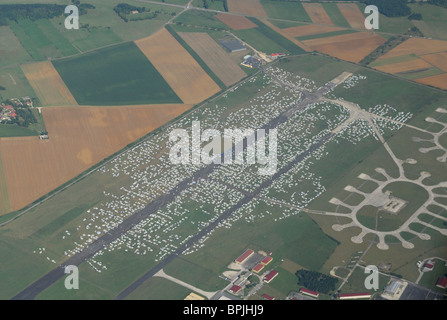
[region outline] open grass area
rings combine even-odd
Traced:
[[[181,103],[180,100],[146,57],[137,47],[134,43],[129,43],[113,46],[71,58],[53,61],[55,67],[79,104],[90,105],[122,105],[160,103]]]
[[[267,14],[269,18],[298,21],[303,22],[307,22],[311,23],[312,22],[301,3],[297,2],[288,2],[278,1],[264,0],[260,0],[263,7]]]

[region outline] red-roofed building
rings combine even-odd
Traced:
[[[437,282],[436,286],[440,288],[445,289],[447,288],[447,277],[440,277]]]
[[[268,256],[264,258],[261,262],[261,264],[266,265],[268,265],[273,259],[272,257]]]
[[[235,285],[228,291],[234,292],[232,293],[237,294],[241,289],[241,287],[237,285]]]
[[[339,298],[340,300],[357,299],[369,299],[371,298],[371,294],[369,293],[351,293],[349,294],[339,294]]]
[[[254,253],[254,251],[250,249],[248,249],[234,261],[237,262],[235,263],[241,264],[249,257]]]
[[[266,294],[263,294],[262,297],[267,300],[275,300],[275,297],[272,297]]]
[[[434,267],[434,265],[430,263],[428,263],[428,262],[424,264],[424,266],[423,271],[427,272],[428,271],[432,271]]]
[[[270,283],[278,274],[278,272],[274,270],[272,270],[268,275],[264,277],[264,281],[267,283]]]
[[[252,270],[253,272],[258,273],[266,266],[264,265],[260,263],[261,264],[257,264]]]
[[[317,298],[319,297],[319,293],[314,291],[309,290],[305,288],[301,288],[300,291],[300,293],[305,294],[312,297]]]

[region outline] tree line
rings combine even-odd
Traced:
[[[40,19],[49,19],[60,16],[65,14],[65,9],[66,5],[50,4],[6,4],[4,5],[0,5],[0,26],[4,25],[8,25],[8,20],[17,21],[23,19],[29,19],[33,21]],[[85,14],[88,9],[92,9],[96,8],[92,5],[87,3],[82,3],[78,0],[71,2],[78,7],[80,15]]]

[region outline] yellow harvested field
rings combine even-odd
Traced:
[[[246,74],[240,67],[218,43],[206,33],[190,32],[180,32],[179,34],[182,38],[200,57],[220,80],[227,86],[229,86],[237,82],[246,76]]]
[[[306,45],[317,51],[336,57],[340,59],[356,63],[360,62],[365,57],[374,50],[386,41],[385,39],[373,33],[367,32],[357,32],[359,33],[348,34],[325,38],[315,39],[304,41],[302,42]]]
[[[25,75],[38,97],[43,106],[61,106],[65,105],[70,106],[77,105],[76,101],[51,62],[49,61],[44,61],[21,66]]]
[[[198,63],[168,31],[164,28],[150,36],[134,42],[147,57],[175,92],[185,104],[196,104],[201,102],[220,91],[220,88],[201,67]]]
[[[424,55],[420,57],[437,68],[445,72],[447,72],[447,52],[440,52],[442,53],[437,53],[425,55]]]
[[[227,1],[228,7],[228,11],[252,16],[267,17],[267,15],[264,9],[259,0],[229,0]]]
[[[324,33],[333,32],[341,30],[345,30],[345,28],[328,26],[315,25],[309,24],[310,25],[306,25],[293,27],[282,29],[282,33],[287,35],[291,37],[299,37],[304,36]]]
[[[413,59],[413,60],[396,63],[389,64],[375,67],[375,69],[388,73],[393,73],[391,74],[403,72],[420,70],[425,69],[432,68],[432,65],[421,59]]]
[[[351,26],[352,28],[357,29],[365,29],[365,25],[364,24],[365,20],[365,16],[361,11],[356,3],[337,3],[337,5],[340,11],[345,18]]]
[[[382,56],[378,60],[390,58],[400,56],[412,54],[419,55],[423,55],[427,54],[440,52],[447,51],[447,41],[429,39],[417,38],[410,38]]]
[[[442,74],[423,78],[415,79],[414,81],[424,84],[429,85],[446,90],[447,90],[447,73]]]
[[[311,19],[313,23],[320,24],[327,24],[331,25],[335,24],[333,22],[326,12],[321,3],[302,3],[303,6],[308,15]]]
[[[239,30],[246,29],[255,28],[258,26],[257,25],[248,19],[246,17],[237,15],[220,13],[215,16],[215,17],[221,21],[234,30]]]
[[[42,112],[49,135],[49,140],[40,140],[36,137],[6,138],[0,138],[1,157],[8,187],[11,210],[18,210],[27,205],[78,175],[100,161],[123,148],[127,145],[190,109],[192,105],[175,104],[173,105],[158,105],[115,107],[65,107],[43,108]]]

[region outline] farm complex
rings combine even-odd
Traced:
[[[0,256],[7,257],[0,268],[0,299],[185,300],[192,313],[196,300],[441,300],[447,299],[447,40],[438,29],[447,26],[437,15],[447,18],[447,8],[438,3],[402,3],[402,10],[379,7],[379,29],[365,29],[366,5],[382,1],[313,2],[264,0],[187,1],[86,0],[76,4],[80,9],[80,29],[69,30],[63,25],[67,15],[59,1],[32,1],[28,4],[0,4]],[[67,289],[65,267],[78,269],[79,290]],[[365,285],[371,266],[376,267],[377,288]]]

